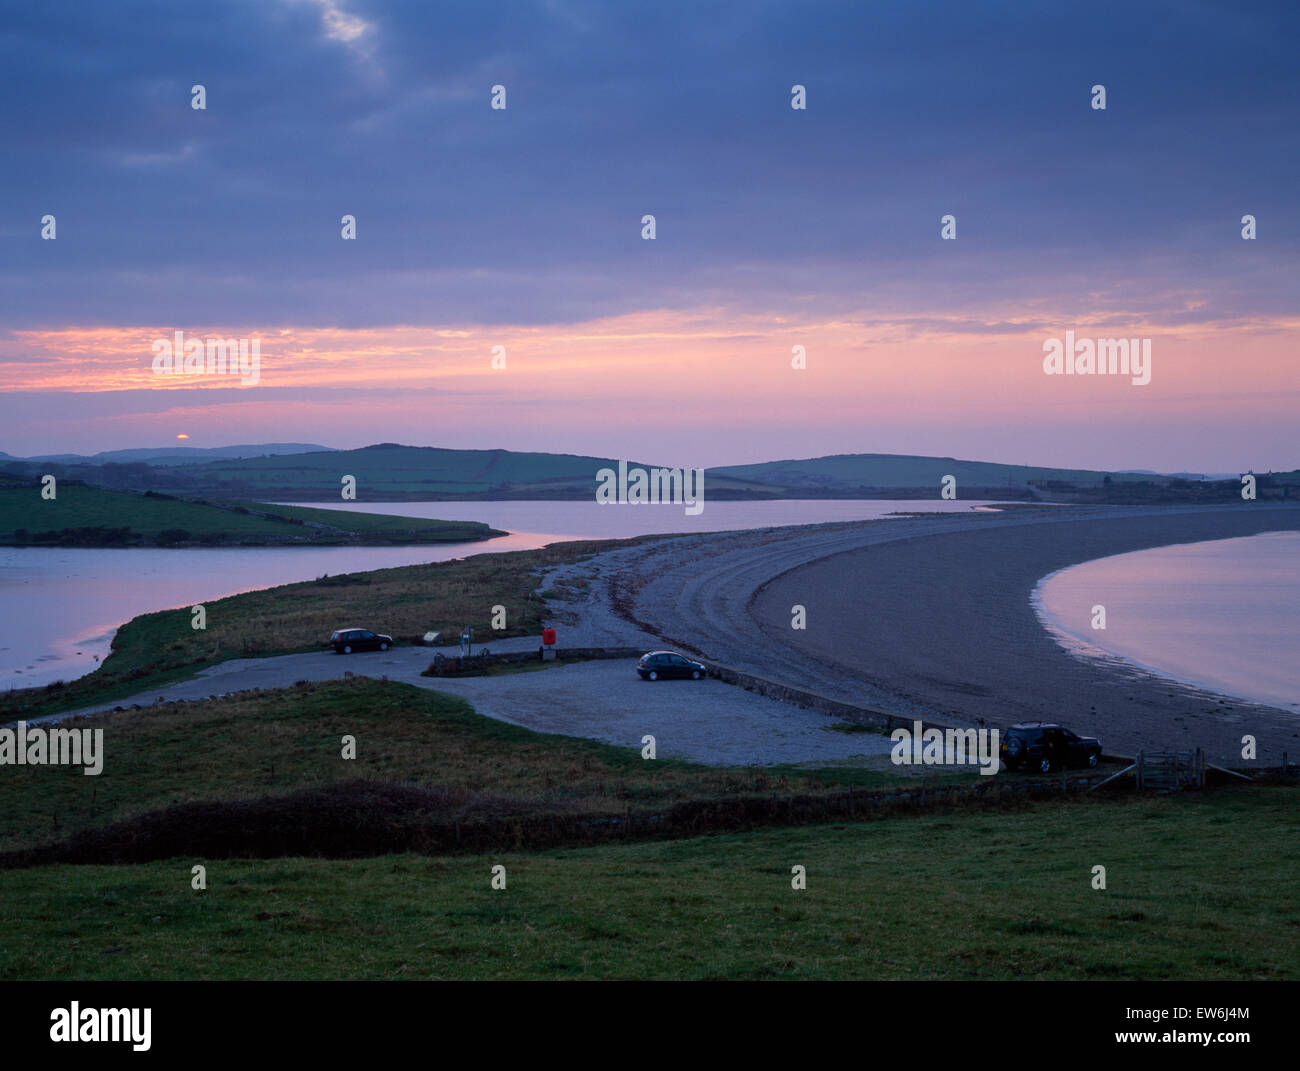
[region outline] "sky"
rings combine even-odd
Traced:
[[[908,453],[1087,468],[1222,472],[1299,467],[1300,153],[1300,8],[1293,3],[1223,2],[667,2],[280,0],[0,1],[0,450],[17,456],[139,447],[299,441],[344,448],[378,443],[558,451],[696,467],[855,452]],[[1047,375],[1043,347],[1064,335],[1150,339],[1150,382],[1119,375]],[[258,340],[257,382],[215,373],[157,374],[154,342],[183,336]],[[355,217],[355,240],[341,237],[343,216]]]

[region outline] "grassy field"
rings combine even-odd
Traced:
[[[63,482],[53,500],[42,500],[38,487],[0,487],[0,545],[54,545],[113,546],[190,544],[255,546],[276,545],[330,545],[354,543],[438,543],[476,541],[503,534],[479,522],[429,520],[320,509],[234,502],[216,503],[188,501],[164,495],[121,492]]]
[[[230,658],[271,655],[321,649],[331,632],[342,626],[369,627],[403,641],[469,624],[480,638],[537,634],[546,613],[544,600],[535,593],[544,570],[556,564],[581,560],[601,550],[629,541],[578,541],[553,544],[535,551],[475,554],[467,559],[320,578],[205,602],[207,630],[193,630],[189,607],[139,616],[118,629],[111,654],[94,673],[61,686],[0,693],[0,721],[28,718],[124,697],[195,673],[202,668]],[[491,630],[492,606],[505,605],[507,629]]]
[[[76,767],[7,766],[0,780],[0,851],[29,847],[175,805],[197,801],[254,799],[358,780],[436,788],[440,795],[428,818],[504,817],[550,813],[624,814],[627,809],[657,809],[676,802],[753,794],[823,793],[849,786],[898,785],[898,777],[854,768],[814,772],[781,768],[730,770],[670,760],[644,761],[637,750],[613,747],[590,740],[538,733],[482,716],[457,697],[398,683],[355,678],[268,692],[147,708],[126,715],[63,724],[104,726],[107,757],[102,775],[88,778]],[[346,734],[356,737],[357,758],[342,760],[339,741]],[[951,779],[971,782],[978,775]]]
[[[195,851],[204,843],[213,820],[230,818],[217,805],[251,803],[240,815],[244,854],[283,854],[265,831],[280,822],[275,811],[292,812],[305,843],[317,843],[319,852],[367,853],[369,845],[355,835],[367,820],[388,823],[400,834],[424,823],[465,822],[487,826],[488,843],[527,843],[517,819],[551,816],[578,818],[577,829],[542,825],[543,843],[581,843],[609,835],[609,830],[584,828],[586,819],[635,816],[638,836],[663,836],[663,816],[677,804],[708,805],[693,811],[689,823],[695,831],[747,828],[755,824],[826,820],[826,803],[852,789],[863,807],[916,803],[893,795],[925,788],[933,805],[972,810],[1018,805],[1022,800],[969,800],[962,790],[994,784],[974,771],[877,769],[859,765],[720,768],[671,759],[644,760],[636,748],[615,747],[592,740],[536,732],[480,715],[462,698],[406,684],[358,677],[191,702],[179,702],[60,723],[63,728],[102,727],[106,754],[102,774],[88,778],[79,767],[9,765],[0,779],[0,853],[20,852],[90,834],[98,851],[106,829],[125,830],[125,840],[142,845],[145,826],[186,835]],[[79,860],[138,861],[154,849],[139,848],[122,855],[77,854]],[[326,809],[349,815],[343,835],[320,815]],[[1004,773],[999,783],[1031,784],[1043,779]],[[341,757],[343,737],[355,739],[355,758]],[[202,820],[184,809],[196,804],[212,804]],[[796,814],[785,807],[792,799],[812,807]],[[540,663],[526,672],[554,672]],[[170,814],[162,823],[144,817]]]
[[[144,815],[175,815],[182,850],[135,865],[48,865],[0,871],[0,979],[396,979],[400,978],[967,979],[1300,978],[1300,904],[1293,896],[1300,787],[1245,787],[1171,798],[1086,798],[900,815],[863,809],[864,820],[725,832],[682,839],[608,840],[595,846],[466,854],[389,853],[351,859],[290,856],[260,859],[208,853],[211,829],[186,817],[196,801],[216,802],[242,820],[241,800],[286,801],[306,786],[324,791],[363,780],[431,791],[419,821],[573,813],[617,815],[691,801],[897,787],[904,779],[860,769],[729,769],[641,759],[638,750],[537,733],[479,716],[456,698],[402,684],[356,679],[146,710],[104,720],[106,762],[99,778],[68,768],[9,766],[0,780],[0,848],[14,849],[135,826]],[[363,820],[346,829],[363,851],[377,833]],[[339,758],[343,734],[356,736],[356,760]],[[189,887],[194,864],[207,867],[207,890]],[[239,843],[257,844],[263,830],[238,825]],[[791,867],[806,867],[807,889],[791,889]],[[1095,865],[1106,866],[1107,890],[1090,887]],[[290,825],[315,821],[311,812],[286,808]],[[495,865],[506,866],[507,889],[489,886]]]
[[[535,853],[445,858],[399,855],[344,861],[301,859],[207,862],[207,891],[190,889],[192,857],[135,866],[40,868],[0,873],[0,977],[8,979],[1074,979],[1295,979],[1300,976],[1300,906],[1293,894],[1300,815],[1294,789],[1242,788],[1199,797],[1035,806],[1015,813],[922,817]],[[506,865],[507,889],[490,888],[490,867]],[[1089,887],[1094,865],[1106,866],[1107,890]],[[793,865],[807,867],[807,889],[791,889]]]

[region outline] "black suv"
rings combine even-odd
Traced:
[[[330,645],[336,653],[349,654],[356,650],[375,650],[386,651],[392,644],[392,636],[376,634],[368,630],[352,628],[335,631],[330,638]]]
[[[1003,766],[1010,770],[1031,769],[1046,773],[1066,767],[1096,767],[1100,762],[1102,749],[1098,739],[1081,737],[1059,724],[1033,723],[1013,725],[1001,733],[1000,756]]]
[[[666,678],[688,678],[698,680],[706,675],[707,669],[703,664],[690,660],[672,652],[658,651],[645,654],[638,662],[636,669],[642,679],[653,681]]]

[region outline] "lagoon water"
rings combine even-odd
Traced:
[[[245,591],[341,573],[452,559],[470,554],[536,548],[554,541],[756,528],[783,525],[880,518],[898,510],[964,511],[982,504],[968,501],[901,501],[791,500],[752,502],[708,502],[702,514],[688,517],[681,505],[602,506],[595,502],[459,502],[339,503],[330,508],[416,517],[482,521],[511,534],[484,542],[415,547],[108,549],[0,548],[0,688],[28,687],[83,676],[107,655],[112,635],[119,625],[141,613],[186,606]]]
[[[1280,532],[1247,537],[1157,548],[1095,560],[1053,573],[1038,583],[1033,599],[1041,620],[1066,648],[1087,657],[1118,658],[1164,676],[1223,694],[1300,712],[1300,533]],[[1105,607],[1105,630],[1092,628],[1093,606]]]

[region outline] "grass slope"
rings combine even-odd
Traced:
[[[598,979],[1294,979],[1300,976],[1300,905],[1292,895],[1300,788],[1250,787],[1194,795],[1021,804],[1008,809],[918,815],[569,849],[448,856],[389,854],[360,859],[209,859],[199,848],[137,866],[59,865],[0,871],[0,979]],[[193,800],[237,801],[363,775],[392,784],[437,786],[447,814],[502,816],[577,808],[610,811],[760,791],[777,797],[879,775],[856,770],[732,770],[642,759],[635,750],[540,734],[480,717],[458,699],[390,683],[355,680],[146,711],[106,721],[106,771],[97,779],[63,767],[8,767],[0,781],[0,834],[6,847],[25,846],[165,807],[178,814]],[[343,732],[357,736],[357,760],[338,757]],[[206,866],[208,889],[191,889],[191,866]],[[806,867],[807,889],[791,889],[791,867]],[[506,866],[507,889],[489,886],[495,865]],[[1090,887],[1096,865],[1106,867],[1107,890]],[[206,830],[190,827],[197,848]]]
[[[556,490],[593,496],[599,468],[617,468],[617,460],[582,456],[490,450],[452,450],[384,444],[356,450],[216,462],[193,471],[197,478],[254,490],[293,488],[336,495],[341,472],[355,474],[366,497],[377,498],[393,492],[464,495],[468,497],[502,491],[520,495],[533,491],[541,497]],[[711,468],[706,473],[707,490],[747,490],[770,493],[867,488],[937,488],[943,475],[956,475],[959,486],[1024,488],[1030,480],[1061,480],[1099,484],[1106,473],[904,455],[862,454]],[[1115,475],[1115,481],[1139,481],[1148,477]],[[648,469],[653,464],[628,462]]]
[[[192,857],[137,866],[44,868],[0,873],[0,977],[7,979],[957,979],[1295,979],[1300,976],[1300,905],[1291,894],[1300,817],[1293,789],[1244,789],[1191,798],[1067,805],[1039,804],[1017,813],[924,817],[515,855],[445,858],[398,855],[343,861],[297,859],[207,863],[207,891],[190,889]],[[507,867],[507,889],[490,889],[490,867]],[[791,890],[793,865],[807,867],[807,889]],[[1107,890],[1089,886],[1094,865],[1107,867]]]
[[[594,495],[598,469],[618,467],[616,459],[500,450],[452,450],[384,444],[354,450],[216,462],[191,469],[189,473],[210,493],[242,493],[255,497],[336,496],[341,473],[357,476],[359,497],[379,500],[388,497],[549,497],[588,498]],[[1105,473],[896,455],[867,454],[713,468],[706,471],[706,494],[722,495],[747,494],[804,496],[817,491],[840,493],[866,488],[936,488],[945,474],[956,475],[959,486],[1023,489],[1029,480],[1064,480],[1100,484]],[[652,463],[629,461],[629,466],[654,467]],[[1116,480],[1144,478],[1116,476]]]
[[[959,492],[962,487],[1000,488],[1026,488],[1029,483],[1049,480],[1088,484],[1101,483],[1107,474],[1100,471],[1003,464],[932,457],[882,454],[855,454],[727,467],[709,471],[714,474],[797,491],[821,488],[830,491],[844,491],[860,488],[938,488],[944,475],[955,475]],[[1114,482],[1138,482],[1151,477],[1114,474]]]
[[[101,484],[225,498],[336,501],[344,474],[355,477],[360,501],[463,499],[533,499],[586,500],[594,497],[599,469],[618,467],[618,459],[562,454],[500,450],[464,450],[379,444],[354,450],[326,451],[216,461],[179,467],[168,465],[102,467],[48,463],[12,462],[5,467],[29,479],[46,471]],[[777,497],[783,488],[779,483],[764,483],[714,468],[706,476],[706,494],[721,498],[744,496]],[[654,468],[655,464],[630,460],[629,467]]]
[[[382,444],[361,449],[212,463],[191,470],[191,476],[213,492],[246,494],[255,497],[291,497],[297,494],[316,501],[322,496],[337,497],[342,474],[355,475],[359,500],[378,500],[409,495],[471,497],[482,496],[506,489],[545,497],[556,490],[581,491],[583,497],[593,496],[598,469],[618,463],[601,458],[498,450],[455,450]]]
[[[360,542],[407,543],[479,541],[500,533],[479,522],[429,520],[296,507],[269,506],[252,503],[211,503],[182,500],[163,495],[122,492],[63,482],[53,500],[43,500],[38,487],[0,486],[0,544],[135,545],[141,543],[202,543],[210,545],[329,545]]]
[[[898,777],[854,768],[820,772],[796,770],[725,770],[672,760],[644,761],[639,750],[613,747],[593,741],[535,732],[478,715],[460,698],[403,684],[355,678],[277,691],[158,706],[123,715],[63,724],[103,726],[106,758],[103,773],[92,778],[71,767],[7,766],[0,781],[0,851],[29,848],[177,805],[201,801],[248,800],[357,781],[435,788],[439,795],[428,818],[494,818],[555,813],[613,814],[664,807],[677,802],[769,793],[826,793],[845,786],[898,785]],[[341,740],[346,733],[357,740],[356,759],[341,759]],[[970,782],[978,774],[938,780]]]

